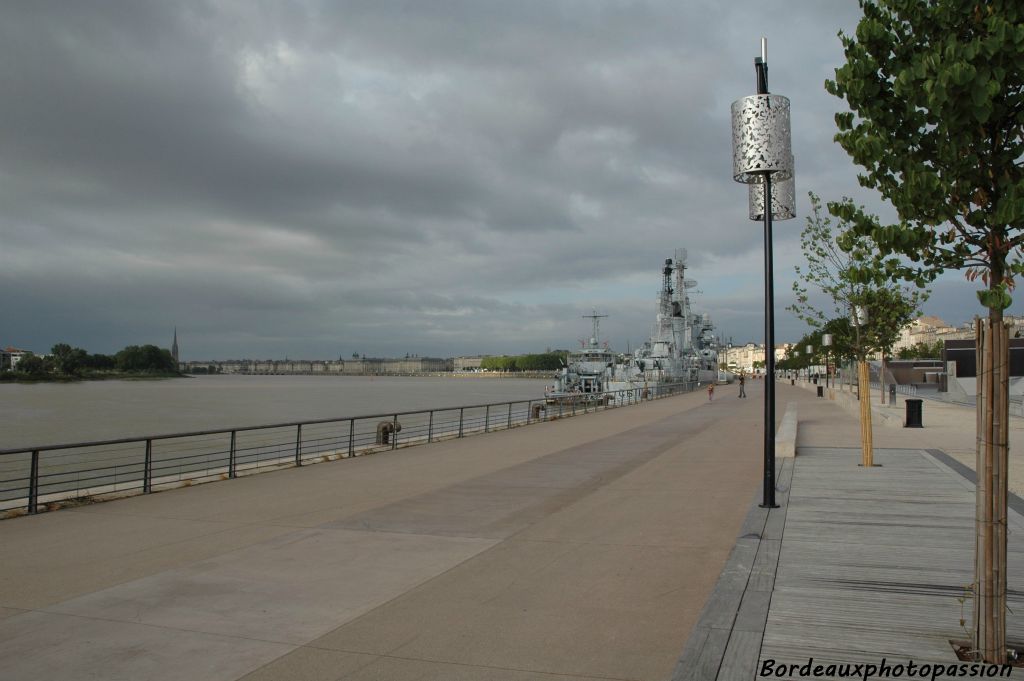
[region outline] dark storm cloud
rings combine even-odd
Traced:
[[[62,339],[102,352],[139,342],[167,343],[170,327],[178,325],[187,357],[504,352],[568,346],[588,330],[579,316],[596,306],[612,315],[605,326],[615,345],[637,342],[649,331],[660,262],[684,245],[703,290],[701,309],[714,313],[725,335],[754,338],[760,334],[759,229],[745,219],[746,189],[730,181],[729,102],[751,91],[759,35],[769,35],[772,89],[792,97],[799,192],[813,189],[827,199],[847,194],[870,203],[844,153],[831,143],[835,102],[820,87],[842,57],[835,30],[853,28],[857,3],[798,2],[765,8],[765,3],[571,1],[305,2],[41,0],[4,7],[0,34],[0,283],[6,299],[0,341],[43,351]],[[780,308],[784,305],[800,227],[795,220],[777,227]]]

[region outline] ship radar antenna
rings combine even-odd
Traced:
[[[598,341],[599,319],[608,317],[608,315],[601,315],[597,314],[596,309],[593,310],[591,315],[582,315],[582,318],[588,318],[592,319],[593,325],[593,334],[591,340],[591,345],[597,345]]]

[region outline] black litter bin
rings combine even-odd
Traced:
[[[792,379],[791,377],[791,385],[795,385],[795,379]]]
[[[818,385],[817,388],[817,397],[821,398],[822,397],[824,396],[824,386]]]
[[[905,427],[910,428],[919,428],[923,427],[922,420],[922,405],[923,401],[920,399],[906,399],[906,404]]]

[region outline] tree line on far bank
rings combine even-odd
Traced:
[[[558,351],[536,354],[529,354],[514,356],[504,356],[484,357],[481,361],[481,369],[491,371],[519,372],[524,371],[541,371],[556,370],[564,366],[567,353]]]
[[[3,372],[3,376],[9,379],[26,378],[36,379],[59,378],[93,378],[142,375],[147,376],[179,375],[178,366],[169,351],[150,344],[128,346],[113,355],[92,354],[83,349],[64,343],[53,345],[50,355],[40,356],[30,353],[24,355],[12,370]]]

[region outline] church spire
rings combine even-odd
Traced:
[[[174,327],[174,334],[171,352],[172,357],[175,363],[175,367],[177,368],[179,361],[179,352],[177,336],[176,327]]]

